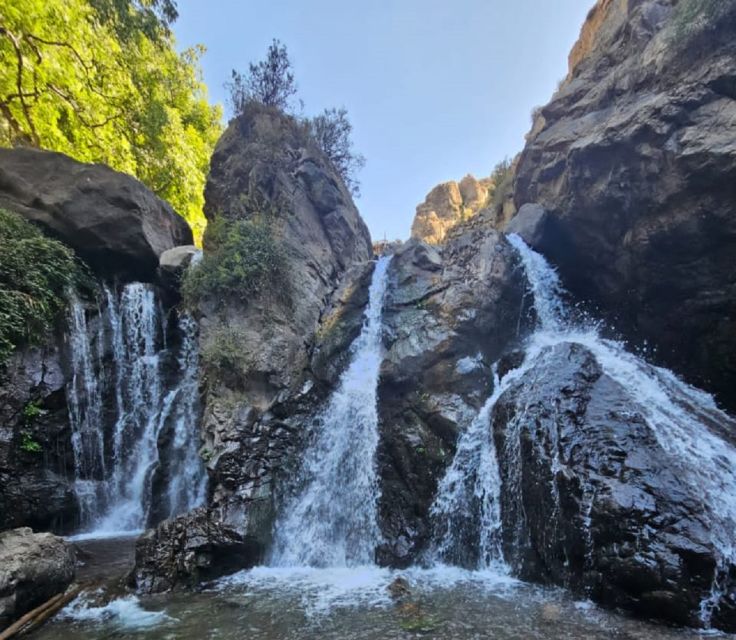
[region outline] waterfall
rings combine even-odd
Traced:
[[[604,372],[624,389],[642,416],[658,444],[670,457],[679,475],[693,490],[693,495],[702,497],[702,508],[708,519],[712,542],[721,555],[721,563],[714,581],[713,594],[702,603],[702,620],[707,625],[720,596],[719,583],[728,570],[728,565],[736,561],[736,448],[715,434],[713,428],[736,429],[736,421],[720,410],[710,395],[683,382],[667,369],[653,366],[634,354],[627,352],[621,342],[603,338],[597,326],[589,321],[575,320],[562,301],[562,288],[556,272],[542,256],[532,250],[517,235],[509,235],[508,239],[520,256],[534,299],[534,306],[538,319],[538,328],[529,341],[525,362],[533,364],[547,347],[565,342],[580,344],[592,352]],[[590,492],[586,506],[588,521],[595,497]]]
[[[275,526],[275,538],[271,561],[276,566],[302,566],[339,567],[372,564],[380,536],[376,513],[379,494],[375,456],[378,443],[377,389],[381,359],[382,309],[387,283],[387,272],[390,256],[377,260],[369,291],[369,300],[361,333],[351,346],[351,360],[335,391],[315,421],[314,439],[305,454],[300,475],[301,491],[285,505],[280,519]]]
[[[179,317],[179,332],[182,338],[177,357],[177,369],[174,375],[164,372],[167,351],[164,316],[153,288],[140,282],[123,286],[119,295],[108,287],[104,287],[104,308],[99,310],[94,327],[87,322],[84,305],[76,298],[71,299],[69,343],[72,381],[68,388],[68,401],[76,470],[75,486],[80,504],[82,527],[99,535],[136,531],[148,526],[155,506],[157,515],[170,516],[194,507],[203,500],[204,471],[198,456],[197,353],[196,324],[186,314]],[[157,495],[154,489],[156,474],[166,470],[166,495]]]

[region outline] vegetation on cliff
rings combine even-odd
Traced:
[[[236,116],[244,114],[253,101],[295,117],[294,101],[298,89],[287,48],[275,38],[267,51],[266,59],[256,63],[250,63],[247,74],[232,70],[231,81],[226,84],[232,109]],[[305,132],[317,145],[327,157],[353,196],[360,196],[360,184],[356,176],[365,164],[365,158],[354,150],[351,137],[352,127],[347,110],[342,107],[326,109],[314,118],[299,118],[299,123]],[[304,107],[300,99],[299,104]]]
[[[172,0],[7,0],[0,11],[0,146],[28,145],[62,152],[84,162],[103,162],[120,171],[134,175],[183,215],[200,237],[206,223],[202,213],[203,189],[212,151],[221,131],[221,109],[209,104],[197,61],[204,50],[197,48],[178,53],[169,27],[178,14]]]
[[[72,251],[62,243],[46,237],[33,225],[16,214],[0,209],[0,309],[0,364],[4,363],[16,348],[24,344],[37,344],[42,342],[66,306],[65,291],[80,282],[83,272]]]
[[[199,265],[187,271],[182,282],[182,292],[186,305],[193,307],[206,296],[214,300],[226,301],[234,298],[245,301],[269,291],[281,297],[288,289],[287,260],[274,231],[275,224],[270,216],[262,215],[243,220],[230,221],[221,216],[208,226],[205,241],[207,250]]]

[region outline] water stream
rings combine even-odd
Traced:
[[[375,457],[378,441],[377,389],[380,365],[383,355],[381,343],[383,302],[387,284],[387,270],[391,258],[385,257],[377,261],[372,278],[362,331],[351,347],[350,363],[341,378],[338,387],[317,419],[313,442],[304,455],[300,478],[301,490],[282,508],[283,515],[275,527],[275,540],[270,563],[276,566],[301,566],[340,567],[372,564],[380,536],[376,513],[379,491]]]
[[[82,531],[79,535],[93,537],[118,535],[140,531],[154,519],[171,516],[194,507],[203,500],[205,475],[197,451],[199,440],[197,421],[198,406],[197,375],[198,359],[196,323],[184,314],[178,320],[180,338],[174,367],[164,361],[171,355],[167,343],[165,319],[153,287],[140,283],[130,283],[118,290],[104,287],[104,301],[93,322],[88,318],[84,305],[76,298],[71,303],[69,344],[73,374],[68,390],[68,400],[76,474],[75,486],[80,506]],[[165,495],[154,495],[155,474],[165,472]],[[153,519],[154,507],[158,517]]]

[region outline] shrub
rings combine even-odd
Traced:
[[[495,210],[503,206],[504,201],[509,194],[513,186],[513,181],[514,175],[512,162],[507,158],[495,165],[491,175],[491,179],[493,184],[493,193],[491,199],[491,207]]]
[[[4,363],[15,349],[24,344],[40,344],[66,308],[66,290],[79,284],[83,279],[84,273],[72,250],[62,243],[44,236],[40,230],[17,214],[0,209],[0,300],[0,364]]]
[[[23,433],[20,446],[21,450],[28,453],[40,453],[42,450],[40,443],[33,438],[31,434],[27,433]]]
[[[248,363],[243,348],[245,337],[243,330],[235,327],[224,326],[215,328],[207,337],[201,349],[200,356],[203,364],[208,368],[228,372],[240,376],[246,376],[248,369]]]
[[[243,301],[269,293],[281,297],[288,294],[287,262],[285,253],[275,237],[274,224],[260,215],[246,220],[230,221],[220,217],[208,226],[205,238],[205,253],[201,262],[185,273],[182,284],[182,294],[186,305],[191,308],[206,297],[222,301],[235,297]]]

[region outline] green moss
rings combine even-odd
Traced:
[[[38,401],[31,400],[24,406],[22,414],[24,424],[29,425],[33,423],[39,417],[44,413],[39,404]]]
[[[28,433],[23,433],[20,447],[22,451],[29,453],[40,453],[42,449],[41,445]]]
[[[17,214],[0,209],[0,303],[0,364],[4,363],[15,349],[25,344],[41,344],[66,307],[66,290],[77,285],[83,280],[84,272],[71,249],[58,241],[45,237],[40,230]]]
[[[250,368],[244,351],[245,336],[241,328],[224,326],[212,330],[206,339],[200,351],[200,358],[206,368],[229,372],[244,378]]]
[[[273,223],[268,218],[256,217],[245,220],[230,221],[221,217],[208,226],[205,238],[205,254],[200,264],[186,272],[182,284],[182,294],[186,305],[193,309],[204,297],[221,302],[235,298],[244,301],[269,293],[281,297],[288,293],[287,261],[284,251],[277,239]]]
[[[671,35],[678,40],[685,38],[706,28],[712,24],[728,10],[730,4],[721,0],[681,0],[677,5],[671,21]]]

